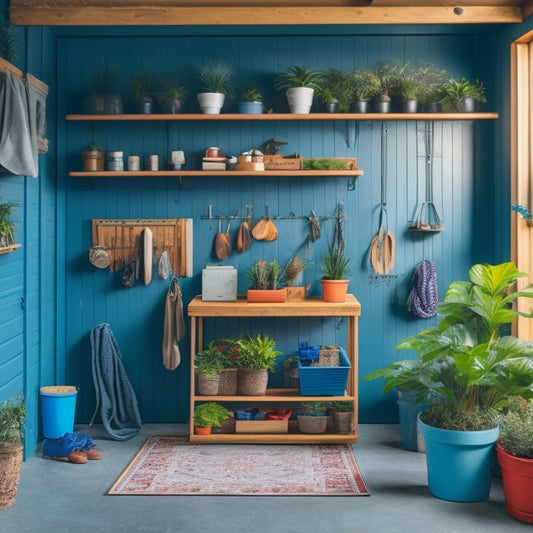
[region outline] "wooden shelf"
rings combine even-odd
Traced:
[[[213,115],[205,114],[125,114],[103,115],[67,114],[65,120],[72,121],[298,121],[353,120],[357,121],[376,120],[481,120],[498,118],[498,113],[490,112],[483,113],[367,113],[363,114],[353,113],[316,113],[302,114],[280,113],[262,114],[258,115],[233,113]]]
[[[190,441],[200,443],[285,443],[289,444],[306,443],[356,443],[358,438],[357,423],[358,395],[357,391],[358,381],[358,318],[361,313],[360,302],[349,293],[343,303],[327,303],[320,297],[309,297],[302,300],[291,300],[281,303],[248,303],[245,295],[238,295],[237,300],[233,302],[211,302],[203,301],[201,295],[196,296],[188,305],[187,310],[191,320],[190,331],[191,338],[190,349],[191,364],[190,377],[191,388],[190,409]],[[261,396],[232,395],[226,396],[212,396],[196,395],[195,387],[194,357],[198,348],[203,347],[204,318],[230,318],[232,317],[271,317],[275,318],[302,317],[347,317],[347,333],[346,352],[351,364],[346,387],[347,395],[337,396],[301,396],[299,389],[267,389],[266,394]],[[323,401],[343,401],[352,401],[354,406],[353,429],[349,434],[328,433],[322,434],[306,434],[299,432],[289,422],[289,433],[238,434],[234,433],[213,434],[205,436],[193,434],[193,416],[196,403],[209,401],[253,405],[258,403],[267,404],[293,403]]]
[[[359,176],[363,175],[363,171],[357,170],[275,170],[253,171],[220,170],[214,171],[192,170],[166,171],[76,171],[67,173],[69,177],[122,177],[126,178],[139,177],[197,177],[220,176],[240,177],[247,176],[279,177],[282,176],[293,177],[297,176],[316,177],[328,177]]]
[[[2,247],[0,247],[0,255],[10,253],[21,247],[21,244],[13,244],[13,245]]]

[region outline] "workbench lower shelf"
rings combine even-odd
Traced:
[[[209,435],[200,435],[190,434],[189,439],[190,443],[219,444],[223,443],[246,444],[332,444],[357,443],[357,434],[332,434],[330,433],[318,434],[288,433],[284,434],[269,434],[265,433],[259,434],[248,434],[244,433],[238,434],[227,434],[217,433]]]

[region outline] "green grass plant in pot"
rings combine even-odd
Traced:
[[[157,95],[157,99],[158,103],[164,111],[166,113],[173,114],[177,114],[183,111],[184,105],[184,100],[187,95],[187,88],[179,82],[179,77],[177,74],[169,79],[163,81],[161,85],[162,85]]]
[[[321,267],[323,272],[323,276],[320,280],[323,293],[323,298],[325,302],[345,302],[349,281],[346,277],[349,273],[348,265],[350,261],[346,256],[344,250],[334,246],[330,246],[327,254],[322,256]]]
[[[454,501],[479,501],[487,498],[490,490],[491,468],[498,431],[497,410],[505,406],[510,396],[533,397],[533,342],[502,334],[502,329],[512,323],[518,314],[531,318],[533,314],[520,313],[512,309],[513,302],[520,297],[533,298],[533,291],[531,287],[518,291],[514,290],[516,280],[527,275],[519,272],[511,262],[498,265],[476,264],[469,271],[470,281],[457,281],[451,283],[439,308],[440,320],[437,326],[421,332],[398,343],[397,349],[414,349],[421,361],[412,367],[412,372],[405,366],[402,379],[419,381],[420,400],[431,397],[432,404],[419,415],[420,427],[425,441],[429,489],[432,494],[442,499]]]
[[[275,371],[276,358],[283,353],[275,349],[277,343],[268,337],[259,334],[255,337],[249,336],[245,339],[241,339],[238,343],[240,348],[239,361],[239,392],[244,395],[259,396],[265,395],[268,382],[268,373]]]
[[[221,62],[213,62],[205,65],[201,68],[199,76],[202,87],[202,92],[197,93],[197,97],[202,113],[207,114],[220,114],[225,101],[226,95],[231,95],[233,90],[232,85],[233,70],[228,64]]]
[[[286,287],[282,287],[284,273],[282,268],[276,260],[271,261],[267,263],[265,260],[257,260],[248,271],[247,276],[250,286],[247,292],[247,301],[256,303],[279,302],[277,303],[285,302],[287,295],[287,291]]]
[[[505,502],[505,509],[508,514],[521,521],[533,524],[533,401],[518,400],[505,414],[500,417],[500,434],[496,448],[498,460],[501,469]]]
[[[159,80],[155,73],[149,71],[145,71],[130,75],[127,81],[130,92],[133,100],[137,106],[138,113],[143,114],[153,114],[155,98],[159,91]]]
[[[278,75],[273,84],[277,90],[285,90],[290,110],[292,114],[306,114],[310,112],[312,106],[314,94],[322,88],[325,76],[323,72],[318,70],[309,69],[305,65],[290,67],[286,72]]]
[[[15,502],[18,485],[23,458],[23,448],[22,444],[23,434],[23,429],[26,416],[26,408],[22,397],[18,397],[3,402],[0,406],[0,510],[12,506]]]
[[[463,77],[458,81],[452,78],[447,81],[442,87],[445,95],[443,104],[446,111],[469,112],[475,112],[478,104],[486,102],[485,89],[484,84],[478,79],[472,82]]]
[[[226,408],[220,404],[215,402],[206,402],[196,406],[194,412],[194,426],[196,434],[209,434],[212,432],[212,428],[219,428],[225,420],[231,416],[231,412]]]
[[[366,113],[370,112],[370,101],[379,93],[381,88],[380,81],[373,68],[364,67],[358,68],[349,75],[347,81],[350,95],[351,111],[358,113]]]

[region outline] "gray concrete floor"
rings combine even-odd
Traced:
[[[371,493],[371,497],[285,497],[181,496],[106,496],[107,491],[129,463],[149,435],[185,433],[185,426],[146,424],[136,438],[123,442],[109,440],[101,427],[76,427],[93,437],[104,455],[103,460],[77,465],[41,459],[41,449],[23,464],[16,502],[11,508],[0,510],[0,531],[4,533],[69,532],[130,533],[134,532],[225,533],[365,533],[385,531],[395,532],[452,533],[533,532],[532,526],[516,521],[504,512],[501,478],[494,478],[489,499],[479,503],[456,503],[439,500],[430,495],[427,488],[425,454],[401,450],[399,425],[359,425],[359,443],[354,446],[354,453],[360,470]]]

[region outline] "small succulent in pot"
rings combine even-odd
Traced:
[[[277,290],[282,283],[283,272],[278,262],[275,260],[268,263],[264,260],[257,260],[252,267],[250,267],[248,274],[248,279],[251,285],[250,286],[251,289],[270,290]]]

